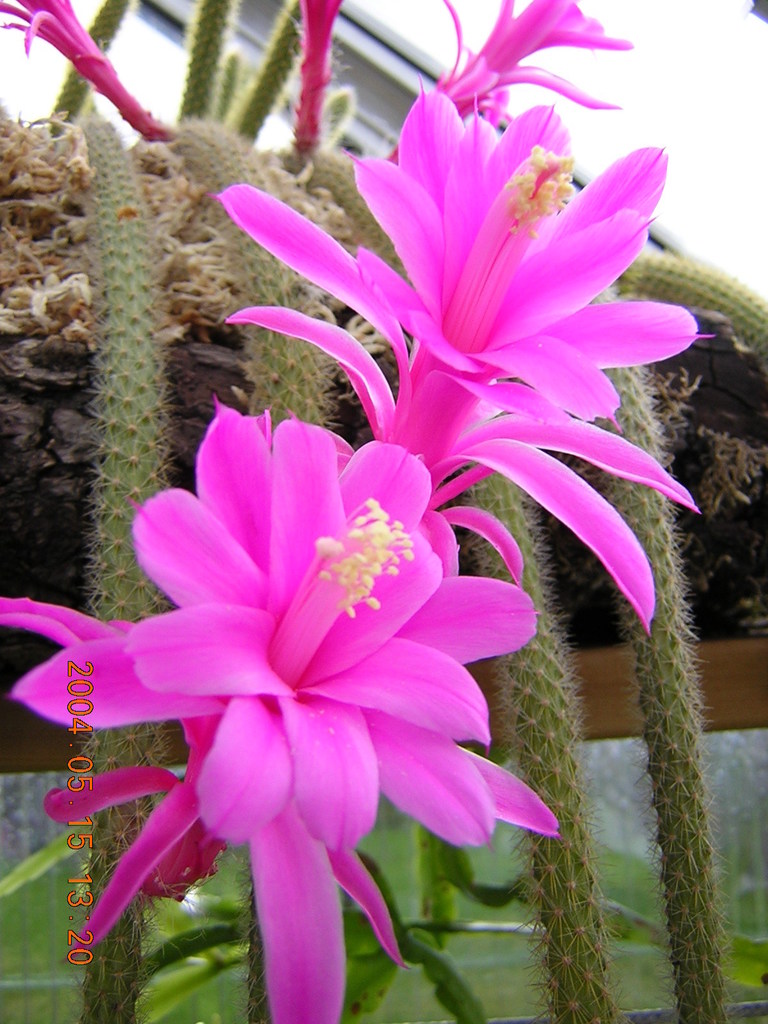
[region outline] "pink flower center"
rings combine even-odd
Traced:
[[[356,516],[343,542],[333,538],[321,537],[316,542],[317,555],[326,561],[326,566],[318,574],[318,579],[331,580],[341,586],[345,593],[337,607],[353,619],[356,615],[355,605],[362,603],[375,610],[380,609],[380,602],[371,594],[377,578],[383,574],[397,575],[401,559],[412,561],[414,557],[412,549],[413,543],[399,521],[392,521],[376,499],[369,499],[365,504],[367,513]]]
[[[481,351],[484,347],[502,303],[509,289],[514,274],[523,258],[541,220],[560,211],[573,192],[572,181],[573,158],[559,156],[535,145],[529,158],[498,193],[479,230],[444,314],[443,323],[444,334],[458,350],[466,352]]]
[[[320,644],[341,612],[354,619],[357,605],[363,604],[375,611],[381,607],[373,592],[377,579],[384,575],[397,575],[401,561],[413,561],[413,541],[398,520],[392,520],[376,499],[370,498],[365,502],[364,511],[354,517],[341,537],[320,537],[315,542],[317,557],[312,563],[278,626],[271,643],[269,656],[272,667],[289,685],[297,686]]]

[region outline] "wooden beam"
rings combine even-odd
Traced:
[[[768,638],[745,638],[702,642],[698,648],[702,674],[706,727],[712,731],[768,727]],[[639,735],[640,723],[631,676],[631,657],[626,647],[616,647],[578,650],[575,655],[584,707],[586,738],[612,738]],[[76,738],[64,728],[40,719],[16,702],[5,699],[0,706],[0,773],[47,770],[66,772],[68,758],[82,750],[82,732]],[[178,725],[168,725],[169,763],[179,763],[185,760],[184,740]]]

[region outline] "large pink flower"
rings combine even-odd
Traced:
[[[357,181],[365,200],[393,242],[410,280],[406,281],[375,255],[361,248],[355,259],[327,234],[276,199],[247,185],[234,185],[218,196],[233,220],[272,253],[364,315],[390,341],[400,369],[397,402],[373,359],[342,329],[280,307],[249,307],[230,317],[231,322],[253,323],[307,340],[336,358],[350,376],[377,438],[399,444],[423,458],[432,475],[434,509],[492,470],[502,472],[571,528],[598,555],[647,625],[654,609],[654,588],[649,564],[636,539],[615,510],[578,476],[546,451],[568,452],[613,473],[647,485],[692,508],[692,497],[644,452],[588,421],[600,416],[612,418],[620,399],[603,368],[639,364],[663,358],[687,348],[697,333],[694,319],[680,307],[651,302],[590,304],[632,261],[646,243],[649,223],[664,181],[665,160],[658,150],[641,150],[617,162],[564,206],[568,186],[567,135],[551,109],[537,108],[514,120],[500,139],[489,124],[476,116],[465,126],[447,97],[433,93],[419,97],[402,132],[399,166],[377,158],[357,162]],[[445,485],[444,480],[469,463],[479,465]],[[402,328],[414,337],[409,352]]]
[[[47,41],[72,63],[76,71],[98,91],[112,102],[125,120],[137,131],[149,140],[165,140],[169,138],[169,131],[156,121],[123,86],[113,66],[78,20],[68,0],[0,0],[0,12],[18,20],[1,26],[25,31],[25,48],[28,55],[33,39],[37,36]]]
[[[444,0],[456,27],[458,47],[457,60],[452,70],[439,79],[436,87],[453,101],[462,117],[468,117],[478,109],[496,126],[508,113],[508,87],[519,82],[544,86],[585,106],[595,108],[611,108],[609,104],[593,98],[562,78],[537,67],[522,65],[521,61],[536,51],[554,47],[573,47],[595,49],[626,50],[632,47],[631,42],[606,36],[603,27],[597,20],[585,17],[574,0],[533,0],[520,15],[514,16],[514,0],[503,0],[498,17],[486,42],[476,55],[464,47],[459,17],[449,0]]]
[[[374,441],[351,456],[324,430],[293,421],[281,423],[271,437],[267,423],[220,407],[197,455],[197,496],[171,489],[149,500],[137,513],[133,536],[140,565],[179,608],[126,628],[79,617],[79,632],[62,625],[58,635],[67,647],[18,683],[12,695],[47,717],[68,722],[62,690],[65,660],[88,659],[107,684],[94,694],[93,726],[179,716],[193,735],[194,761],[184,782],[170,788],[135,845],[152,829],[166,851],[200,819],[207,837],[250,846],[259,918],[265,941],[268,986],[275,1024],[337,1021],[344,989],[344,951],[337,881],[364,907],[387,951],[399,958],[384,901],[352,848],[374,825],[380,791],[435,833],[456,844],[485,844],[498,818],[555,835],[555,818],[523,782],[455,743],[460,740],[489,743],[487,706],[464,663],[519,648],[534,632],[535,616],[530,599],[513,584],[471,576],[447,578],[421,524],[432,492],[428,470],[401,447]],[[130,898],[143,881],[138,856],[106,892],[111,915],[96,909],[89,926],[101,935],[111,925],[120,887]],[[50,620],[49,607],[0,601],[0,623],[36,628],[35,615]]]

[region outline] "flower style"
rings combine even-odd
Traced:
[[[433,510],[491,472],[502,472],[574,531],[600,558],[647,627],[655,607],[652,573],[638,541],[612,506],[547,450],[570,453],[614,474],[650,486],[692,508],[692,497],[649,455],[589,421],[601,415],[611,419],[621,400],[603,369],[662,359],[686,348],[697,334],[694,319],[682,308],[651,302],[588,304],[618,277],[644,246],[652,213],[664,183],[665,162],[660,150],[640,150],[617,162],[564,206],[569,189],[566,133],[551,109],[535,108],[513,121],[502,137],[477,115],[465,126],[447,97],[434,93],[420,96],[409,115],[401,136],[399,166],[377,158],[357,161],[357,187],[394,245],[410,280],[406,281],[374,254],[361,248],[355,259],[331,237],[273,197],[245,185],[232,186],[218,197],[233,220],[270,252],[365,316],[392,345],[401,378],[396,402],[377,364],[346,331],[289,309],[251,306],[230,317],[231,322],[252,323],[307,340],[333,356],[347,372],[378,439],[396,443],[421,456],[432,474]],[[448,478],[471,463],[477,465],[446,483]],[[409,353],[402,328],[414,337]]]
[[[554,836],[558,824],[543,803],[518,779],[455,742],[489,743],[487,709],[482,693],[462,663],[519,648],[534,633],[535,616],[530,599],[514,585],[485,578],[446,577],[421,525],[432,492],[427,468],[399,446],[374,441],[352,455],[325,430],[288,420],[271,433],[268,423],[219,407],[197,455],[197,496],[171,489],[147,501],[136,514],[134,540],[138,562],[178,607],[134,625],[100,623],[71,611],[27,602],[0,601],[0,623],[42,630],[66,647],[19,682],[12,695],[46,717],[68,722],[60,687],[67,659],[86,658],[109,683],[94,696],[93,726],[182,718],[191,744],[190,766],[183,784],[145,771],[99,781],[106,800],[131,792],[169,788],[92,912],[89,926],[98,940],[159,862],[194,832],[200,854],[193,870],[205,871],[211,839],[250,845],[258,913],[265,943],[267,979],[274,1024],[336,1024],[345,988],[342,924],[336,881],[363,907],[387,952],[400,959],[383,899],[353,848],[374,824],[380,791],[442,838],[457,844],[487,843],[497,817]]]
[[[68,0],[0,0],[0,13],[19,19],[1,27],[24,30],[25,34],[25,49],[28,55],[32,42],[37,35],[51,44],[72,63],[77,72],[99,92],[110,100],[128,123],[148,140],[168,140],[169,131],[156,121],[123,86],[113,66],[78,20]]]
[[[314,149],[319,140],[324,92],[331,79],[331,44],[333,23],[341,5],[341,0],[301,0],[301,8],[303,32],[302,41],[302,51],[303,57],[300,70],[301,88],[295,115],[294,135],[296,147],[299,152],[306,153]]]
[[[453,19],[457,35],[458,53],[454,68],[439,79],[436,87],[454,102],[462,118],[468,117],[477,109],[495,126],[508,115],[508,87],[519,82],[546,87],[586,107],[614,109],[612,105],[593,98],[562,78],[537,67],[521,65],[522,60],[538,50],[560,46],[612,50],[624,50],[633,48],[629,41],[606,36],[602,25],[595,19],[585,17],[574,0],[533,0],[520,15],[514,16],[514,0],[502,0],[501,10],[488,39],[476,55],[464,47],[459,17],[449,0],[443,0]]]

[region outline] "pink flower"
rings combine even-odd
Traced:
[[[120,768],[93,777],[92,788],[73,793],[66,789],[54,789],[47,794],[44,804],[46,812],[52,819],[64,823],[82,819],[110,806],[117,806],[145,796],[161,793],[168,794],[151,814],[140,835],[123,857],[90,919],[90,927],[96,937],[107,933],[132,897],[139,891],[153,897],[171,897],[180,901],[195,882],[206,878],[216,872],[216,858],[226,845],[207,830],[198,816],[195,783],[202,761],[202,755],[193,740],[205,719],[191,719],[186,732],[190,748],[190,760],[183,783],[167,769],[148,766]]]
[[[302,48],[303,57],[300,71],[301,89],[295,116],[294,134],[297,151],[305,153],[312,151],[319,142],[324,94],[331,79],[331,44],[333,23],[341,5],[341,0],[301,0],[302,23],[303,27]]]
[[[514,120],[500,139],[488,123],[476,116],[465,126],[447,97],[433,93],[419,97],[402,130],[399,166],[377,158],[357,162],[357,182],[365,200],[392,241],[409,277],[407,282],[375,255],[361,248],[355,258],[321,230],[271,196],[245,185],[232,186],[218,197],[233,220],[270,252],[365,316],[393,346],[401,379],[396,403],[377,364],[345,330],[288,309],[250,306],[231,317],[230,322],[252,323],[301,338],[331,354],[347,372],[378,439],[399,444],[421,457],[431,472],[434,510],[492,471],[502,472],[572,529],[597,554],[647,626],[654,609],[653,579],[645,553],[615,509],[548,451],[567,452],[694,508],[691,497],[648,454],[586,420],[613,416],[620,399],[603,368],[659,360],[687,348],[697,333],[693,317],[679,307],[650,302],[590,304],[632,261],[646,243],[649,222],[663,184],[666,162],[658,150],[640,150],[617,162],[564,206],[568,175],[566,132],[550,109],[537,108]],[[409,352],[402,328],[414,338]],[[469,463],[474,468],[445,482]]]
[[[594,99],[565,80],[540,68],[521,65],[522,60],[536,51],[557,46],[618,50],[632,49],[632,44],[624,40],[607,37],[598,20],[584,17],[574,0],[533,0],[519,16],[514,16],[514,0],[503,0],[497,20],[486,42],[476,55],[465,48],[459,18],[450,0],[443,0],[454,21],[457,35],[458,51],[456,63],[450,73],[441,76],[436,87],[454,102],[462,118],[468,117],[477,109],[495,126],[508,114],[508,86],[518,83],[540,85],[561,94],[582,105],[593,108],[612,108],[611,104]]]
[[[427,469],[401,447],[375,441],[350,456],[327,431],[293,421],[280,423],[272,437],[267,423],[220,407],[197,455],[197,497],[178,489],[160,493],[140,508],[133,528],[137,558],[144,570],[179,608],[122,630],[64,610],[55,625],[65,649],[17,683],[13,696],[53,720],[69,721],[61,690],[66,660],[88,659],[107,684],[93,695],[92,725],[128,724],[165,715],[196,729],[187,779],[171,789],[154,814],[175,801],[161,823],[167,838],[200,819],[208,836],[250,846],[259,919],[265,942],[267,979],[274,1024],[336,1024],[344,990],[344,948],[336,881],[364,908],[389,955],[400,959],[385,904],[353,847],[374,825],[380,792],[450,843],[487,843],[498,817],[550,835],[558,828],[553,816],[523,782],[457,744],[458,739],[489,743],[487,704],[463,663],[515,649],[531,638],[536,620],[530,599],[512,584],[475,577],[446,577],[421,525],[432,492]],[[0,622],[35,628],[36,605],[1,601]],[[142,884],[136,856],[119,881],[129,896]],[[113,923],[97,917],[100,935]],[[51,611],[39,606],[45,627]]]
[[[3,27],[23,30],[25,34],[25,48],[28,55],[34,37],[39,36],[51,44],[72,63],[78,73],[99,92],[110,100],[128,123],[148,140],[167,140],[170,136],[168,130],[157,122],[122,85],[113,66],[77,19],[69,0],[0,0],[0,12],[16,18],[18,22],[6,23]]]

